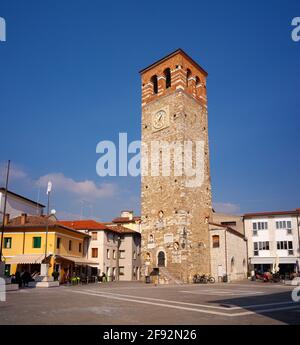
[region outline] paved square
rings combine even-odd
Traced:
[[[207,324],[300,324],[300,303],[293,302],[291,298],[292,287],[288,287],[278,284],[255,282],[245,282],[225,284],[166,285],[155,286],[137,282],[116,282],[103,284],[93,284],[81,286],[62,286],[58,288],[40,289],[24,289],[14,292],[7,292],[7,302],[0,302],[0,324],[120,324],[169,324],[196,324],[200,325]]]

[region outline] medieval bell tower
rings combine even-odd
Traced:
[[[210,273],[209,222],[212,210],[209,159],[206,83],[207,73],[192,59],[183,50],[179,49],[147,67],[140,72],[142,84],[142,165],[144,169],[142,173],[141,196],[142,242],[143,274],[148,275],[158,268],[161,276],[165,276],[166,280],[174,278],[184,282],[191,282],[193,275],[197,273]],[[187,158],[191,159],[191,165],[194,169],[195,177],[189,172],[185,165]],[[190,145],[185,143],[189,143],[193,149],[192,155],[183,150]],[[169,153],[169,162],[166,157]],[[169,145],[169,149],[164,148]]]

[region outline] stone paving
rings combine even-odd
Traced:
[[[43,289],[33,288],[22,289],[15,292],[8,292],[6,302],[0,302],[0,324],[56,324],[76,324],[119,325],[123,324],[136,325],[140,324],[149,325],[183,325],[192,324],[196,325],[221,324],[300,324],[300,303],[293,302],[291,295],[293,288],[279,284],[248,282],[211,284],[177,285],[162,285],[158,286],[150,285],[139,282],[117,282],[101,284],[94,284]]]

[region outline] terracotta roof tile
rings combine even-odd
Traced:
[[[113,223],[125,223],[132,222],[133,220],[132,218],[130,221],[129,217],[118,217],[112,220]]]
[[[121,225],[117,224],[110,224],[112,225],[107,225],[107,228],[113,231],[117,232],[121,234],[127,234],[125,233],[130,234],[130,233],[133,234],[138,234],[140,233],[136,231],[125,227]]]
[[[45,216],[36,216],[26,215],[26,222],[24,225],[29,226],[34,225],[38,225],[45,226],[48,222],[48,225],[54,225],[58,224],[57,220],[54,217],[50,216],[47,220],[47,217]],[[10,219],[8,224],[6,225],[9,226],[19,226],[23,225],[22,223],[22,216],[17,216],[17,217]]]
[[[128,217],[118,217],[112,220],[113,223],[133,223],[140,220],[141,218],[139,216],[135,216],[131,219]]]
[[[64,224],[63,222],[59,222],[56,218],[56,217],[52,215],[47,218],[46,216],[36,216],[26,215],[26,221],[24,225],[22,222],[22,216],[20,216],[10,219],[8,224],[4,225],[6,229],[17,228],[15,229],[24,228],[46,228],[46,224],[47,225],[52,228],[63,228],[73,232],[77,232],[75,228],[70,226],[69,224]],[[84,235],[87,236],[89,235]]]
[[[59,223],[65,226],[67,226],[77,230],[107,230],[107,228],[104,223],[93,221],[95,220],[77,220],[71,221],[73,220],[69,221],[60,221]]]

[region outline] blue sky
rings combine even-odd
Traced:
[[[300,103],[299,91],[300,77],[300,44],[291,40],[292,19],[300,15],[300,1],[232,1],[156,1],[60,1],[56,0],[32,1],[0,0],[0,17],[5,18],[7,26],[7,42],[0,42],[0,94],[1,148],[0,152],[1,184],[3,183],[5,161],[11,158],[13,170],[9,188],[30,197],[45,201],[46,179],[53,178],[52,206],[61,218],[92,217],[106,221],[118,215],[121,209],[133,209],[139,214],[139,178],[123,177],[100,178],[96,173],[96,145],[101,140],[117,140],[119,132],[127,132],[130,141],[140,139],[140,87],[139,70],[179,47],[183,49],[208,71],[209,136],[213,199],[216,209],[237,212],[289,209],[300,208],[299,157]]]

